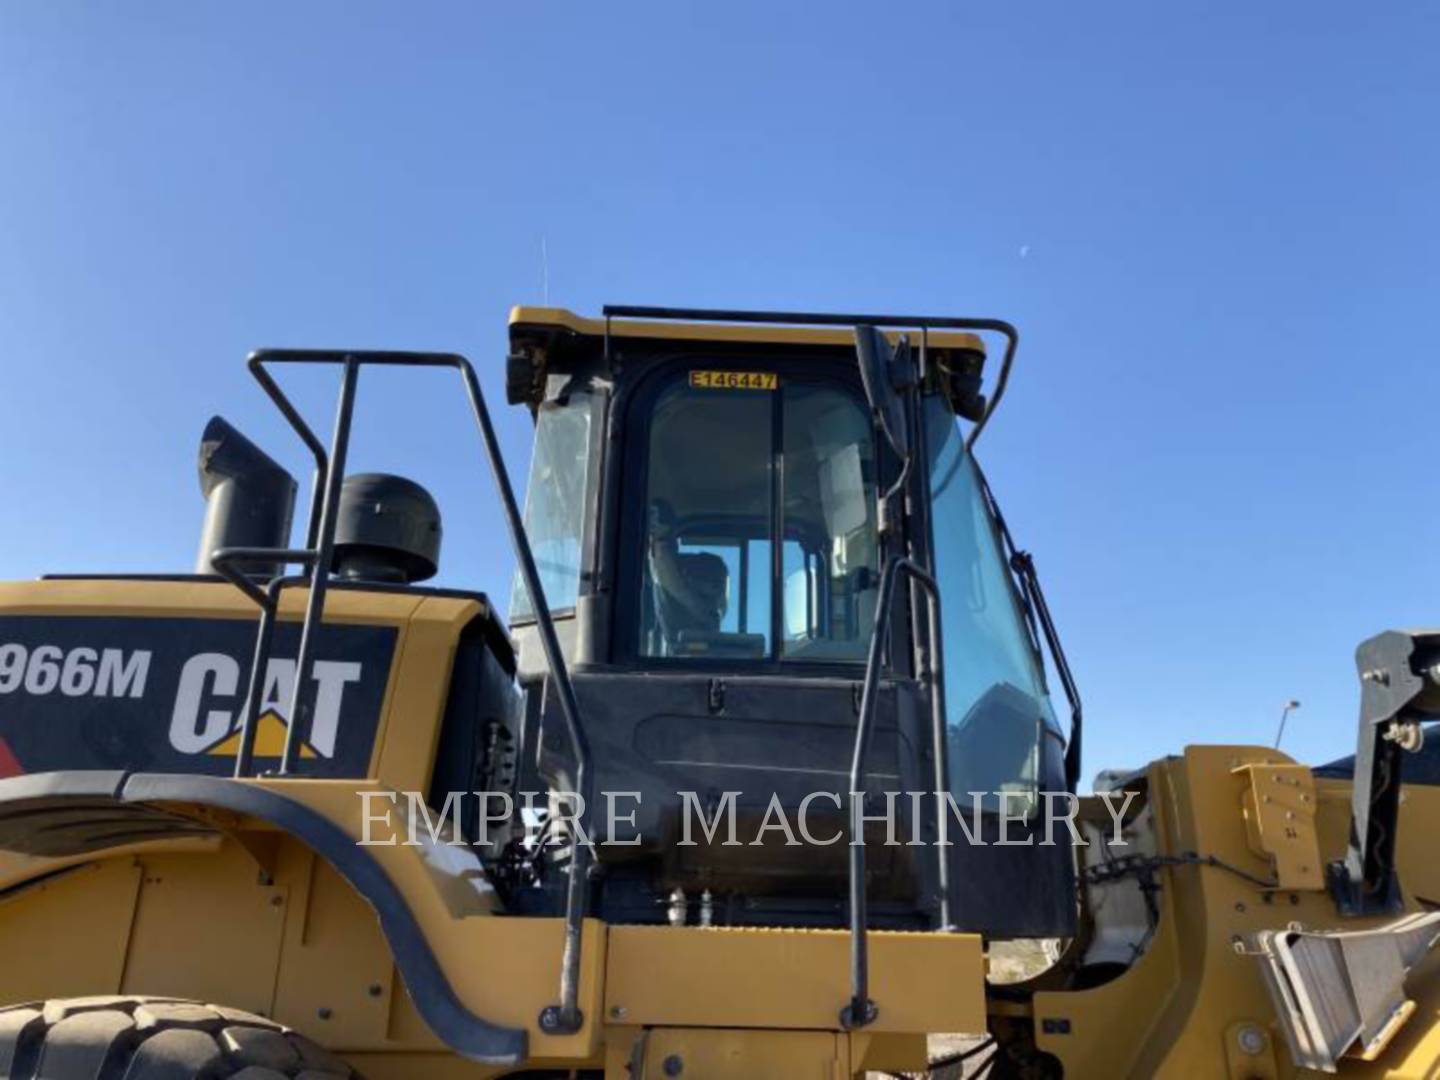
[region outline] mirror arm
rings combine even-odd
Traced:
[[[971,320],[971,329],[986,330],[1000,334],[1006,338],[1006,348],[994,391],[990,396],[985,411],[968,435],[965,444],[967,450],[972,448],[997,408],[1006,390],[1018,345],[1018,330],[1011,324],[1002,320],[978,320]]]

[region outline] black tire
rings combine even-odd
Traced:
[[[16,1080],[186,1080],[234,1077],[238,1080],[354,1080],[357,1075],[343,1060],[296,1032],[261,1016],[221,1006],[170,998],[109,996],[52,1000],[0,1008],[0,1077]]]

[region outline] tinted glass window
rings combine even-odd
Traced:
[[[525,526],[546,600],[552,610],[573,609],[578,595],[590,442],[590,395],[574,394],[564,406],[554,403],[543,405],[538,412],[526,501]],[[513,584],[510,614],[511,622],[534,618],[533,605],[518,570]]]
[[[647,656],[764,657],[769,649],[773,463],[774,390],[696,387],[683,377],[668,385],[653,405],[647,470],[646,529],[641,598],[641,654]]]
[[[646,475],[645,526],[640,605],[640,651],[643,656],[760,659],[779,654],[793,660],[858,660],[864,657],[874,613],[876,544],[874,520],[875,456],[867,412],[843,386],[817,382],[704,379],[682,373],[661,392],[652,407]]]
[[[785,386],[783,438],[783,487],[785,542],[782,558],[785,610],[784,657],[803,660],[856,660],[865,658],[874,619],[878,585],[878,552],[875,517],[875,457],[870,415],[854,395],[831,385],[798,383]]]
[[[951,787],[964,806],[967,792],[1009,792],[1031,805],[1038,785],[1038,756],[1043,725],[1055,726],[1052,709],[998,534],[985,501],[977,472],[952,413],[941,398],[927,398],[926,409],[936,573],[942,596],[945,684]],[[1007,810],[1021,813],[1022,806],[1012,803]],[[994,808],[1000,800],[993,795],[987,804]]]

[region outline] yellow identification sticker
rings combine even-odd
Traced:
[[[695,370],[689,374],[689,385],[694,388],[775,391],[778,386],[778,375],[772,372]]]

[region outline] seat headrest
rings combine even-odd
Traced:
[[[729,572],[724,560],[720,557],[711,553],[701,552],[681,554],[678,558],[681,571],[691,585],[707,594],[723,599],[727,590]]]

